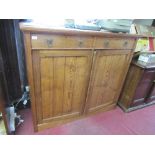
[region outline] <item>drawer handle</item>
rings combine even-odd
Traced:
[[[125,47],[127,47],[128,43],[126,40],[123,45]]]
[[[83,41],[79,41],[78,46],[81,47],[83,46]]]
[[[53,43],[53,40],[52,39],[48,39],[46,40],[48,47],[52,47]]]
[[[107,42],[104,42],[104,47],[109,47],[109,41],[105,41]]]

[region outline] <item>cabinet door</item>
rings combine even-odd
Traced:
[[[92,59],[92,51],[86,50],[81,51],[77,50],[47,50],[32,50],[34,82],[35,99],[37,118],[37,124],[45,123],[54,120],[54,121],[72,117],[79,116],[82,112],[83,107],[85,103],[88,86]]]
[[[114,104],[117,102],[122,85],[128,69],[131,58],[131,54],[130,51],[122,50],[123,51],[115,50],[103,50],[101,51],[97,51],[95,60],[93,65],[92,76],[90,84],[88,96],[86,110],[88,112],[92,112],[98,110],[104,110],[105,108]]]

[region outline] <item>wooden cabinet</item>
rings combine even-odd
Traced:
[[[63,29],[42,28],[21,24],[20,26],[24,34],[25,52],[26,56],[28,77],[30,88],[33,116],[33,120],[35,131],[40,130],[84,117],[96,112],[109,110],[116,107],[117,100],[132,57],[133,51],[137,38],[135,35],[117,34],[99,32]]]
[[[155,103],[155,87],[154,83],[155,77],[155,67],[147,67],[142,65],[137,62],[133,61],[133,62],[130,66],[123,89],[118,103],[119,103],[120,106],[127,112],[141,108],[151,104]]]

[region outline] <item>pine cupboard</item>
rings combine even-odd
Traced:
[[[76,30],[63,28],[61,29],[56,29],[33,26],[21,22],[20,27],[23,33],[25,48],[26,61],[30,90],[34,129],[36,131],[51,127],[60,124],[88,116],[95,113],[112,109],[116,107],[117,102],[132,57],[134,48],[137,40],[137,35],[118,34],[89,31]]]

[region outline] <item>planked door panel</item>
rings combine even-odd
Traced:
[[[53,120],[62,119],[79,115],[82,113],[82,110],[85,103],[87,92],[89,81],[92,59],[93,52],[88,50],[80,51],[76,52],[76,50],[74,51],[56,50],[58,51],[52,50],[48,51],[40,50],[33,50],[32,52],[34,76],[34,81],[35,95],[37,96],[36,101],[37,108],[36,110],[37,116],[37,120],[39,124]]]
[[[116,103],[119,93],[119,87],[121,87],[126,71],[125,67],[126,68],[128,66],[130,58],[130,51],[108,50],[110,51],[97,51],[96,56],[94,63],[93,71],[92,72],[92,76],[90,84],[90,89],[88,95],[86,110],[88,112],[95,111],[99,109],[103,108],[108,105]]]

